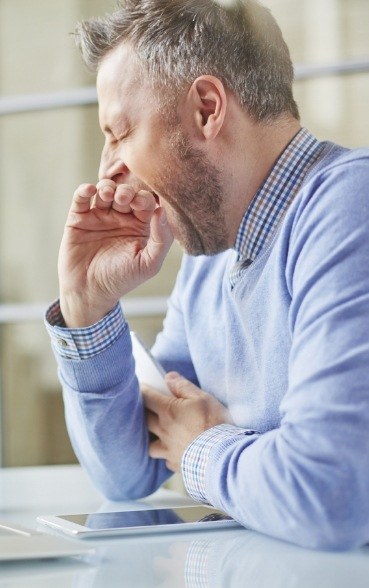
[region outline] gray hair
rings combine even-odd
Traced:
[[[121,0],[116,11],[101,18],[92,18],[78,24],[75,31],[76,39],[86,65],[91,71],[96,71],[106,54],[123,42],[128,42],[138,58],[146,78],[154,86],[162,86],[178,92],[184,84],[190,84],[198,77],[205,74],[217,76],[234,94],[243,108],[257,121],[274,119],[287,112],[299,119],[298,109],[292,93],[293,69],[288,49],[278,25],[268,9],[255,0],[199,0]]]

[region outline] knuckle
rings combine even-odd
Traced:
[[[77,187],[77,188],[74,192],[73,197],[78,197],[84,194],[86,190],[86,185],[81,185]]]
[[[119,193],[123,193],[128,194],[133,196],[135,193],[135,191],[132,185],[128,184],[119,184],[117,187],[117,192]]]
[[[115,199],[120,203],[124,203],[128,202],[132,200],[135,194],[133,189],[128,186],[118,186],[115,192]]]
[[[78,186],[73,195],[74,198],[90,196],[91,197],[96,191],[96,186],[92,184],[85,183]]]
[[[102,179],[97,183],[96,188],[99,190],[109,187],[114,189],[116,188],[116,184],[113,180],[107,179]]]

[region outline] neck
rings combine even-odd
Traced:
[[[247,116],[242,118],[244,124],[240,124],[240,116],[237,120],[237,128],[234,128],[233,139],[229,144],[228,159],[229,165],[224,174],[227,184],[226,217],[229,221],[229,246],[233,247],[239,227],[245,212],[254,196],[270,173],[275,163],[301,127],[300,122],[293,118],[285,116],[272,123],[256,123]]]

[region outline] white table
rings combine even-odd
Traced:
[[[327,553],[305,550],[244,529],[200,532],[172,533],[155,536],[146,535],[133,537],[89,540],[89,544],[95,548],[95,554],[81,559],[68,559],[27,563],[22,562],[0,564],[0,588],[116,588],[249,588],[363,588],[369,586],[369,547],[347,553]],[[190,503],[188,498],[163,489],[139,503],[106,503],[93,487],[79,466],[55,466],[38,468],[20,468],[0,470],[0,517],[36,528],[36,516],[40,514],[94,512],[102,507],[106,510],[138,508],[148,504],[154,506],[180,506]]]

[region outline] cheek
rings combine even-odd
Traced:
[[[134,175],[151,185],[155,176],[160,175],[160,167],[157,155],[154,146],[146,141],[135,141],[126,146],[125,153],[125,162]]]

